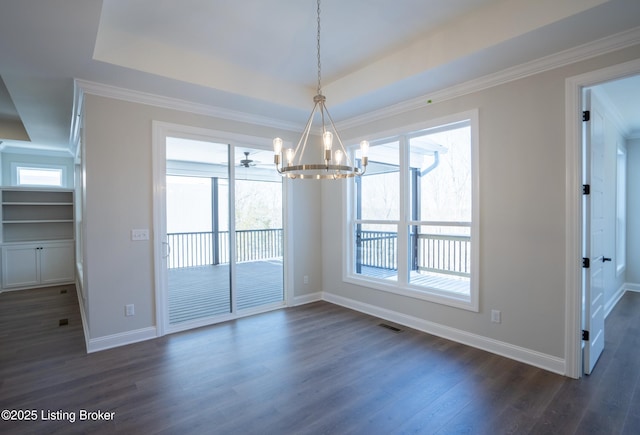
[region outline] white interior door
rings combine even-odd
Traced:
[[[585,342],[583,349],[583,365],[585,374],[590,374],[603,351],[605,342],[604,275],[604,238],[605,224],[604,201],[604,152],[605,148],[604,119],[597,106],[591,103],[591,93],[588,89],[585,93],[586,110],[590,113],[590,119],[586,121],[584,133],[585,141],[585,181],[590,187],[589,195],[584,195],[585,206],[584,241],[584,257],[589,259],[589,267],[585,269],[584,284],[583,315],[583,329],[588,332],[588,338]]]

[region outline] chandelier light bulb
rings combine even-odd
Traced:
[[[274,154],[278,154],[277,155],[281,154],[283,145],[283,141],[281,138],[277,137],[274,139],[273,140],[273,144]]]
[[[365,140],[364,140],[360,142],[360,145],[361,155],[364,159],[364,157],[368,157],[369,147],[369,142]]]
[[[334,134],[329,131],[325,131],[323,134],[323,142],[325,151],[329,151],[332,149],[333,139],[333,135]]]
[[[286,150],[286,154],[287,162],[290,167],[293,162],[293,161],[295,154],[294,150],[291,148],[290,148]]]

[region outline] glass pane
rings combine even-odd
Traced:
[[[466,122],[465,125],[416,137],[410,138],[410,144],[411,210],[411,219],[415,221],[438,221],[471,222],[472,193],[471,138],[470,126]]]
[[[356,199],[356,219],[369,220],[399,220],[399,143],[396,141],[383,144],[371,146],[369,150],[369,162],[365,176],[355,179],[360,193]],[[356,153],[356,159],[361,158],[359,149]]]
[[[396,281],[398,273],[397,260],[397,225],[392,225],[355,224],[355,273],[364,276],[392,280]]]
[[[471,248],[472,171],[471,158],[471,133],[469,123],[463,123],[434,130],[430,133],[410,138],[410,187],[411,220],[416,221],[443,223],[440,225],[417,225],[409,227],[409,248],[410,262],[409,280],[411,284],[463,295],[469,295]]]
[[[204,319],[231,312],[231,289],[229,259],[229,170],[228,145],[177,138],[167,138],[166,216],[167,220],[168,313],[170,325]]]
[[[460,226],[447,226],[443,225],[435,226],[422,225],[418,226],[411,226],[409,230],[409,240],[411,256],[409,282],[414,285],[465,295],[470,295],[470,278],[471,248],[470,225]]]
[[[206,232],[211,232],[211,179],[209,178],[190,176],[174,176],[168,175],[166,179],[167,213],[167,233]],[[189,213],[184,212],[189,209]]]
[[[17,185],[49,186],[62,187],[62,169],[50,168],[17,167]]]
[[[271,151],[244,149],[236,149],[235,213],[236,233],[236,289],[238,310],[282,302],[284,297],[283,286],[283,249],[282,200],[282,179],[273,168]]]

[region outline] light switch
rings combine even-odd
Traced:
[[[131,240],[134,241],[138,241],[149,240],[149,230],[147,229],[132,229],[131,232]]]

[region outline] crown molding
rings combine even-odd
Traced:
[[[527,77],[635,45],[640,44],[640,26],[635,28],[548,56],[512,67],[453,86],[401,102],[384,108],[359,115],[336,123],[338,129],[348,129],[426,107],[431,104],[452,99]],[[300,124],[255,114],[176,99],[79,79],[74,79],[75,86],[82,93],[111,98],[223,119],[295,132],[300,130]]]
[[[434,103],[452,99],[541,73],[635,45],[640,44],[640,26],[629,30],[563,51],[538,59],[518,65],[450,87],[414,98],[377,110],[336,123],[338,129],[348,129],[425,107]]]
[[[300,128],[300,124],[235,110],[203,104],[191,102],[184,100],[152,94],[80,79],[74,79],[75,87],[80,90],[81,94],[88,94],[158,107],[233,121],[297,132]]]

